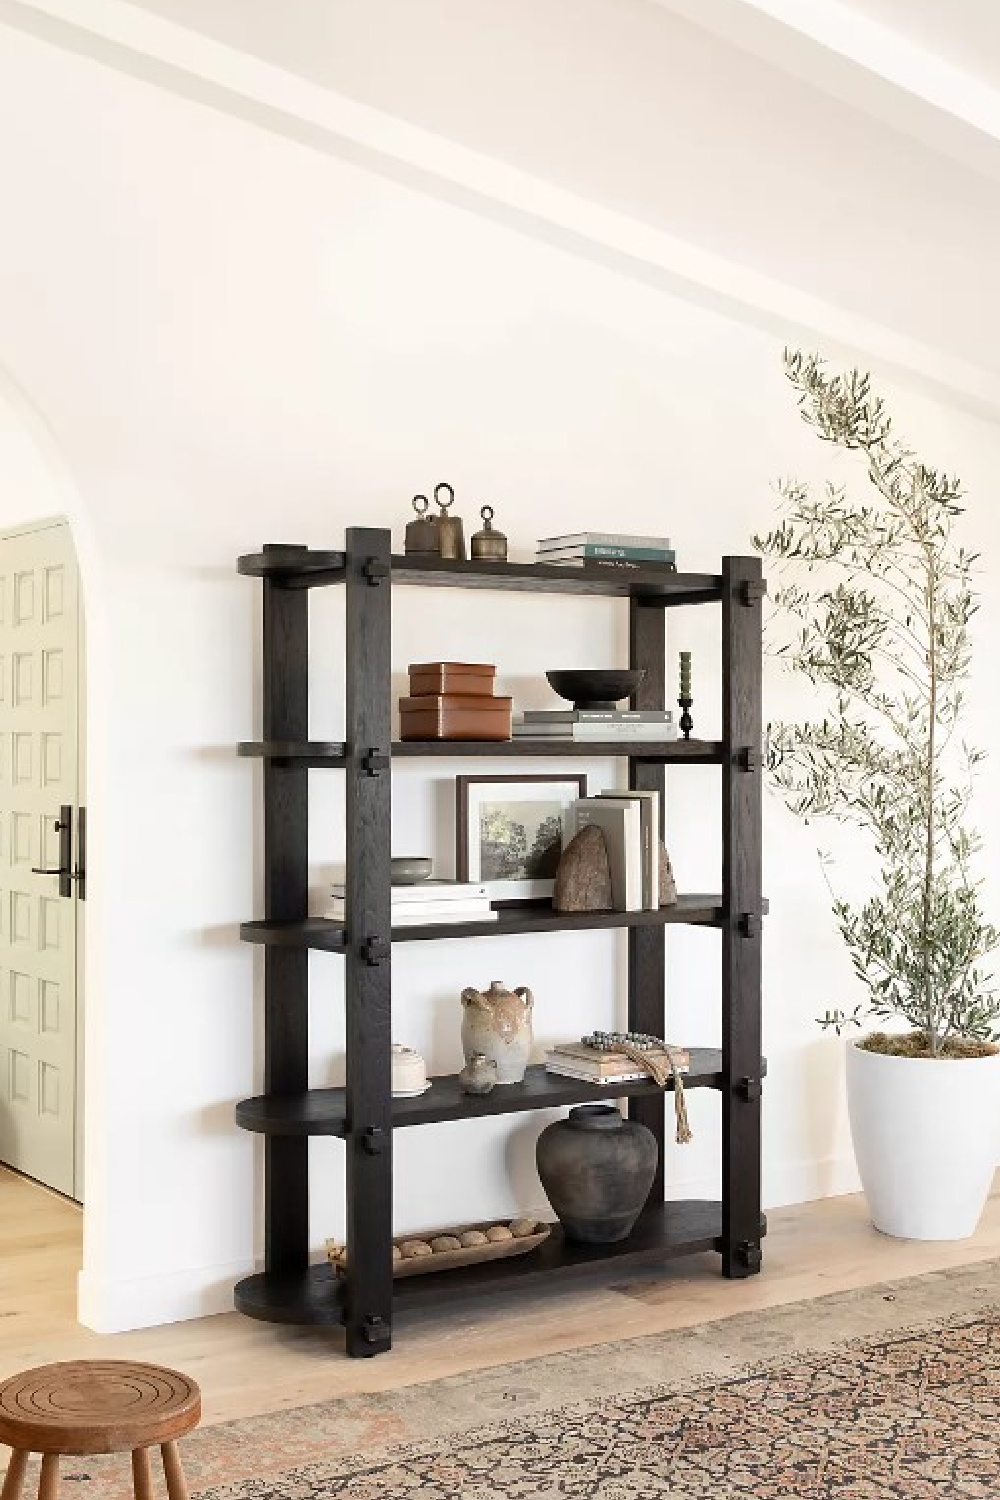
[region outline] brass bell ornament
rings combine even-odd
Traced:
[[[425,495],[419,494],[413,497],[412,505],[416,515],[415,519],[410,521],[405,528],[404,549],[406,555],[439,555],[438,518],[427,514],[430,503]]]
[[[435,486],[434,495],[435,502],[439,507],[440,513],[436,520],[438,531],[440,557],[458,560],[466,560],[466,548],[462,518],[447,514],[454,502],[455,496],[453,487],[444,481]],[[447,500],[440,498],[442,491],[448,495]]]
[[[475,533],[471,539],[470,548],[472,558],[482,560],[507,561],[507,536],[493,526],[492,523],[495,512],[491,505],[483,505],[480,514],[484,524],[483,529]]]

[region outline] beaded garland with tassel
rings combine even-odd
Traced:
[[[681,1145],[690,1143],[692,1136],[687,1110],[685,1092],[681,1073],[677,1065],[674,1051],[661,1039],[648,1034],[596,1031],[582,1038],[582,1044],[600,1053],[618,1053],[627,1057],[651,1077],[660,1088],[665,1090],[673,1076],[676,1131],[676,1142]],[[658,1057],[651,1054],[666,1052],[668,1066],[664,1066]]]

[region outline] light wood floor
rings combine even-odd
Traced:
[[[198,1379],[205,1396],[205,1421],[213,1422],[321,1401],[340,1394],[393,1388],[549,1353],[687,1325],[970,1262],[1000,1257],[1000,1196],[994,1194],[976,1238],[955,1245],[892,1241],[870,1229],[860,1197],[832,1199],[770,1213],[764,1275],[741,1282],[726,1282],[718,1275],[718,1257],[706,1255],[676,1262],[666,1275],[561,1291],[533,1298],[498,1299],[465,1307],[446,1317],[425,1315],[396,1328],[394,1352],[370,1361],[348,1361],[342,1354],[342,1335],[268,1327],[233,1314],[112,1337],[95,1335],[75,1322],[75,1282],[80,1260],[81,1212],[77,1207],[0,1168],[0,1377],[49,1360],[86,1357],[142,1358],[179,1367]]]

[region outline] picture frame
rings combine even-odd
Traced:
[[[550,900],[554,890],[555,870],[562,852],[569,808],[579,799],[587,796],[587,777],[582,774],[463,776],[456,777],[456,879],[484,883],[493,902]]]

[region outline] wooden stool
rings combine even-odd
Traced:
[[[201,1416],[201,1393],[194,1381],[170,1368],[120,1361],[78,1361],[52,1364],[21,1373],[0,1385],[0,1441],[12,1449],[0,1500],[20,1500],[28,1459],[33,1452],[42,1455],[39,1500],[57,1500],[60,1455],[79,1456],[131,1451],[135,1500],[154,1500],[149,1447],[160,1445],[169,1500],[189,1500],[176,1440],[197,1426]]]

